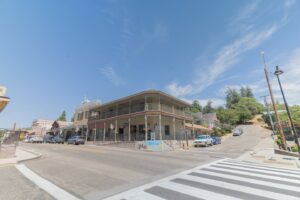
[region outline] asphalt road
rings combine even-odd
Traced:
[[[235,158],[247,151],[251,150],[259,141],[262,137],[266,137],[266,135],[259,126],[243,126],[244,134],[238,137],[231,137],[227,139],[220,145],[204,148],[197,148],[189,150],[183,150],[171,152],[147,152],[137,151],[129,149],[105,146],[80,146],[52,144],[21,144],[22,147],[42,153],[44,155],[39,159],[23,162],[27,167],[40,176],[68,192],[81,199],[101,199],[118,193],[168,176],[179,172],[223,158]],[[5,184],[7,191],[16,191],[14,195],[17,197],[21,191],[26,191],[26,195],[24,199],[52,199],[49,195],[37,187],[19,173],[12,173],[17,170],[13,166],[0,168],[0,174],[7,174],[0,181],[0,187],[2,191]],[[17,199],[19,198],[11,198],[1,191],[0,195],[0,199]],[[13,184],[17,188],[22,188],[17,190],[8,187]]]

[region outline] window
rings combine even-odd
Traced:
[[[170,126],[169,125],[165,125],[165,134],[166,136],[170,136]]]

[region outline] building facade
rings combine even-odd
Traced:
[[[86,135],[86,134],[88,130],[88,119],[90,114],[90,110],[91,110],[99,106],[100,106],[100,102],[95,100],[96,101],[89,101],[88,99],[84,99],[80,105],[75,109],[74,116],[73,131],[74,132],[75,132],[79,135],[87,136]]]
[[[0,86],[0,113],[3,111],[6,106],[10,101],[10,98],[9,98],[5,96],[6,92],[6,88],[2,86]]]
[[[51,129],[52,125],[54,122],[53,120],[37,119],[35,119],[32,123],[31,130],[29,131],[36,135],[43,136]]]
[[[93,109],[91,109],[88,121],[88,130],[87,140],[94,141],[129,141],[152,140],[179,140],[190,139],[194,137],[193,117],[188,110],[190,104],[163,92],[154,90],[148,90],[107,103],[100,105]],[[191,124],[191,126],[186,126],[186,124]]]

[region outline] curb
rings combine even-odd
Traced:
[[[20,150],[25,151],[27,152],[36,155],[34,157],[26,159],[17,160],[16,163],[21,163],[25,161],[28,161],[40,158],[42,155],[43,154],[34,151],[22,148],[19,147]]]

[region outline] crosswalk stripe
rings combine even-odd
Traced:
[[[228,162],[224,161],[224,162],[219,163],[222,164],[223,164],[235,166],[240,166],[248,168],[258,169],[271,171],[278,172],[287,173],[293,175],[299,175],[300,177],[300,172],[292,172],[288,170],[279,169],[275,169],[261,166],[253,166],[245,164],[240,163],[236,163]]]
[[[267,170],[253,169],[247,168],[240,166],[241,167],[236,166],[223,164],[222,163],[218,163],[214,165],[211,166],[216,166],[225,167],[238,170],[242,170],[251,171],[253,172],[266,174],[282,177],[288,178],[291,179],[296,179],[294,180],[300,179],[300,176],[287,174],[279,172],[274,172]]]
[[[221,200],[219,199],[226,200],[239,200],[239,198],[236,198],[229,196],[216,193],[201,189],[173,182],[167,182],[165,183],[159,184],[159,186],[165,188],[180,192],[185,194],[197,197],[204,199],[211,200]]]
[[[206,200],[204,199],[199,197],[193,196],[189,194],[184,194],[184,193],[169,189],[170,188],[164,188],[159,186],[155,186],[146,190],[144,191],[168,200],[202,200]]]
[[[239,171],[232,169],[227,169],[220,167],[212,167],[214,166],[210,167],[207,169],[212,169],[220,171],[231,172],[233,172],[239,174],[250,175],[259,177],[272,179],[282,181],[290,182],[298,184],[300,184],[300,180],[296,180],[285,178],[269,175],[266,175],[258,174],[254,172],[249,172]]]
[[[187,180],[202,183],[214,186],[225,188],[231,190],[240,191],[244,193],[253,194],[267,198],[269,198],[279,200],[287,199],[292,200],[299,200],[299,198],[294,196],[286,195],[281,194],[264,190],[256,189],[249,187],[233,184],[220,181],[213,180],[205,178],[197,177],[189,175],[185,175],[180,178]]]
[[[206,174],[202,174],[194,172],[189,174],[190,175],[198,177],[205,178],[218,181],[224,182],[237,185],[248,187],[261,190],[273,192],[288,195],[298,197],[300,197],[300,195],[299,191],[293,191],[280,188],[273,187],[273,184],[270,182],[269,181],[267,185],[261,185],[247,181],[235,180],[228,178]]]
[[[255,163],[251,162],[241,161],[229,159],[222,161],[223,162],[238,164],[244,164],[248,166],[257,166],[266,168],[275,169],[287,171],[292,172],[300,173],[300,169],[289,169],[282,167],[277,167],[271,166],[264,164]]]
[[[299,192],[299,196],[300,194],[299,187],[294,186],[290,186],[282,184],[278,184],[278,183],[264,181],[253,179],[248,178],[244,178],[240,176],[237,175],[237,176],[230,175],[219,173],[207,171],[200,170],[195,173],[204,174],[215,176],[226,178],[234,180],[247,182],[260,185],[270,185],[273,187],[280,189],[290,190],[292,191]]]
[[[138,192],[130,193],[125,194],[127,195],[122,195],[122,197],[118,196],[111,197],[108,199],[113,200],[120,200],[120,199],[124,200],[128,199],[133,200],[142,200],[140,199],[145,200],[166,200],[163,198],[161,198],[155,195],[150,194],[144,191],[136,191]]]

